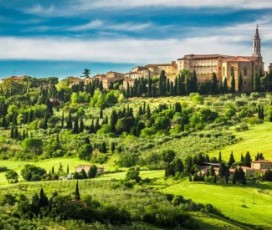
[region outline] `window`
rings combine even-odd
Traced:
[[[244,67],[243,70],[243,75],[246,76],[247,76],[247,67]]]

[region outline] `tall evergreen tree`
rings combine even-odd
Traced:
[[[233,152],[231,152],[228,164],[228,165],[230,169],[235,162],[235,160],[234,157]]]
[[[227,83],[227,79],[225,76],[223,83],[223,93],[228,93],[228,87]]]
[[[76,184],[75,196],[75,200],[80,200],[80,196],[79,189],[78,180]]]
[[[241,72],[240,71],[238,82],[238,92],[241,93],[243,88],[243,81]]]
[[[217,77],[215,73],[212,74],[211,85],[211,92],[212,94],[216,94],[218,91],[218,82]]]
[[[234,72],[231,76],[231,93],[235,93],[235,81]]]
[[[191,85],[190,83],[191,87],[191,92],[197,92],[198,90],[198,84],[196,72],[194,69],[192,76],[191,77]]]
[[[259,92],[261,89],[260,73],[258,72],[256,72],[254,78],[254,90],[255,92]]]

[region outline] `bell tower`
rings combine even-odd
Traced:
[[[256,31],[254,36],[253,45],[253,55],[251,56],[257,57],[261,57],[261,40],[259,34],[259,27],[257,24]]]

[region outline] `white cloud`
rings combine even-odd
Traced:
[[[102,26],[103,26],[104,22],[103,24],[103,21],[99,20],[92,20],[94,21],[90,21],[89,23],[83,25],[75,26],[69,28],[66,30],[75,31],[84,31],[94,29],[96,29]]]
[[[57,6],[52,5],[48,6],[44,6],[37,4],[29,8],[23,8],[24,12],[31,14],[47,16],[69,16],[76,15],[80,14],[84,12],[89,12],[93,10],[99,10],[103,9],[110,10],[122,10],[147,7],[159,7],[164,8],[168,7],[173,8],[177,7],[190,8],[197,8],[195,9],[203,8],[222,9],[226,10],[226,7],[228,10],[249,9],[271,9],[272,7],[271,0],[229,0],[225,1],[219,0],[157,0],[134,0],[136,1],[120,0],[66,0],[64,4],[60,4]]]
[[[103,40],[82,40],[78,39],[52,38],[26,38],[4,37],[0,37],[0,44],[4,44],[0,49],[0,59],[11,60],[9,59],[44,60],[62,60],[85,61],[107,62],[118,63],[148,63],[169,62],[186,54],[191,53],[203,54],[210,53],[217,53],[233,55],[252,55],[251,42],[242,46],[240,42],[244,41],[242,37],[238,36],[234,38],[233,36],[212,36],[214,37],[192,38],[188,38],[183,40],[173,39],[160,40],[144,39],[125,39]],[[266,47],[263,50],[263,55],[267,63],[272,60],[271,50]]]
[[[109,30],[118,31],[138,31],[146,29],[152,26],[152,24],[150,23],[136,23],[130,22],[115,24],[109,22],[105,22],[101,20],[93,20],[86,24],[81,25],[77,26],[73,26],[68,28],[64,28],[63,30],[74,31],[78,32],[81,31],[86,31],[94,29],[105,31],[111,31]],[[54,29],[53,26],[52,29]]]
[[[59,10],[60,13],[61,11],[60,9],[56,9],[54,5],[51,5],[48,7],[41,6],[40,4],[37,4],[29,8],[25,9],[25,12],[30,14],[41,15],[49,15],[54,14],[56,17]]]
[[[99,8],[125,8],[152,7],[177,7],[200,8],[206,7],[215,8],[220,8],[243,9],[264,9],[272,7],[271,0],[238,0],[240,1],[234,0],[223,1],[215,0],[167,0],[169,1],[161,0],[139,0],[135,1],[119,0],[91,0],[93,1],[85,0],[77,0],[80,4],[82,9],[87,7],[88,9]]]

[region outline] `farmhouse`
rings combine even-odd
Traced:
[[[93,165],[80,165],[76,167],[75,168],[75,172],[79,173],[83,170],[82,169],[87,173],[90,169],[92,166]],[[97,167],[97,175],[100,175],[104,173],[104,168],[102,167]]]
[[[272,161],[264,160],[257,160],[259,161],[254,161],[251,163],[251,167],[241,166],[241,167],[245,173],[246,176],[252,176],[257,174],[262,175],[269,169],[272,169]],[[203,175],[206,174],[210,167],[213,167],[216,175],[219,175],[219,171],[220,165],[219,163],[215,163],[205,162],[205,165],[200,167],[199,169],[201,174]],[[230,174],[233,174],[235,170],[236,169],[230,168]]]

